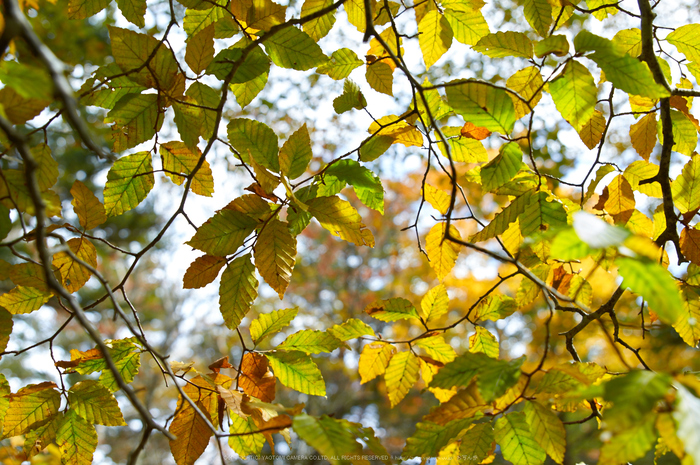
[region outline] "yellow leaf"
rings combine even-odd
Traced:
[[[386,370],[385,379],[387,391],[392,408],[398,404],[406,395],[412,386],[414,385],[418,378],[419,364],[417,357],[410,351],[401,352],[393,356]]]
[[[361,378],[361,385],[384,373],[389,362],[396,350],[393,345],[382,342],[373,342],[373,343],[365,345],[359,359],[358,371]]]
[[[617,175],[608,186],[609,197],[605,203],[605,210],[612,215],[617,215],[634,209],[635,205],[634,195],[630,184],[623,175]]]
[[[493,334],[488,330],[480,326],[476,326],[475,329],[476,333],[469,337],[469,351],[473,353],[483,353],[489,357],[498,359],[500,351],[498,342]]]
[[[75,212],[78,217],[81,226],[88,230],[100,225],[106,221],[106,216],[104,207],[94,194],[85,184],[76,179],[70,191],[73,198],[72,204]]]
[[[436,319],[448,312],[449,299],[446,288],[443,284],[439,284],[439,285],[429,290],[423,298],[421,302],[421,314],[425,321],[429,322]]]
[[[506,85],[510,89],[518,93],[520,96],[529,101],[529,106],[533,108],[538,104],[542,96],[543,81],[540,73],[537,67],[532,66],[521,70],[512,75],[507,81]],[[514,104],[516,115],[516,120],[530,113],[530,109],[527,104],[515,96],[509,93],[509,95]]]
[[[370,230],[366,227],[357,211],[350,203],[335,196],[330,197],[320,197],[312,199],[307,203],[310,213],[318,220],[322,227],[331,232],[331,234],[359,246],[366,245],[370,247],[374,247],[374,237]]]
[[[375,90],[388,95],[393,96],[393,92],[392,88],[393,84],[393,70],[390,65],[383,61],[376,61],[366,66],[366,78],[369,85]]]
[[[418,24],[419,43],[427,69],[437,62],[450,47],[452,43],[453,33],[449,23],[439,10],[431,10],[425,14]]]
[[[262,228],[254,248],[254,254],[256,267],[263,278],[278,294],[282,299],[291,279],[292,271],[295,265],[296,247],[296,240],[290,232],[287,223],[273,218]]]
[[[606,124],[605,118],[601,112],[597,110],[595,110],[590,120],[583,126],[579,132],[579,136],[586,146],[591,150],[595,148],[601,140]]]
[[[427,202],[437,210],[444,215],[446,214],[449,208],[451,196],[450,195],[426,183],[424,186],[424,197]]]
[[[450,362],[456,358],[456,354],[452,346],[445,342],[444,337],[440,335],[433,336],[419,339],[415,342],[415,345],[425,350],[428,355],[433,359],[441,363],[446,363]]]
[[[637,152],[644,160],[649,161],[649,158],[657,141],[657,122],[655,113],[649,113],[630,127],[630,136],[632,145]]]
[[[461,246],[449,240],[445,239],[446,230],[446,223],[438,223],[431,229],[426,238],[426,252],[431,266],[441,281],[452,269],[456,262]],[[450,236],[456,239],[461,239],[460,234],[454,226],[450,226]]]
[[[185,181],[187,176],[190,176],[202,156],[201,151],[196,147],[194,152],[187,147],[183,142],[176,141],[172,141],[161,145],[159,150],[163,163],[163,169],[166,170],[166,175],[177,185],[182,185]],[[214,191],[214,181],[211,169],[208,161],[204,160],[194,176],[190,188],[193,193],[204,196],[211,197]]]
[[[206,421],[210,419],[207,410],[203,404],[195,400],[195,405],[207,416],[206,420],[197,413],[188,402],[180,399],[180,407],[176,414],[170,426],[169,431],[178,439],[170,441],[170,449],[177,465],[192,465],[202,454],[209,444],[209,440],[213,433],[209,428]]]
[[[54,257],[53,266],[59,270],[64,283],[65,288],[71,293],[75,292],[84,286],[91,276],[91,272],[65,252],[60,252]],[[94,245],[88,239],[84,238],[72,238],[67,243],[70,249],[76,257],[92,267],[97,268],[97,251]]]

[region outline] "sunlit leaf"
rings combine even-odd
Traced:
[[[254,254],[256,267],[263,278],[279,295],[281,300],[291,280],[292,271],[295,263],[296,249],[296,240],[290,232],[287,223],[272,218],[263,228],[258,237],[254,250]]]
[[[51,294],[32,287],[18,286],[0,296],[0,306],[4,308],[11,314],[23,314],[30,313],[38,309],[50,299]]]
[[[549,90],[557,108],[564,118],[579,132],[590,121],[594,114],[595,106],[597,102],[597,88],[592,76],[585,66],[576,61],[570,61],[559,76],[549,84]]]
[[[70,191],[73,197],[72,204],[75,212],[78,217],[81,226],[88,230],[103,224],[106,220],[105,208],[92,191],[84,184],[80,181],[76,179]]]
[[[329,332],[308,329],[300,331],[290,335],[280,344],[275,349],[280,350],[292,351],[292,350],[304,352],[310,354],[329,353],[344,345],[341,341]]]
[[[386,369],[385,375],[386,387],[391,406],[392,407],[396,406],[406,395],[410,389],[417,381],[419,369],[419,363],[417,358],[411,351],[404,351],[394,355],[391,359]]]
[[[471,423],[472,419],[458,419],[441,426],[432,422],[420,422],[416,424],[416,430],[414,434],[406,440],[406,444],[401,455],[406,458],[413,457],[433,457],[437,456],[438,452],[454,438],[458,436],[462,430],[468,428]]]
[[[108,217],[117,216],[138,206],[146,197],[154,185],[155,179],[153,174],[152,159],[150,152],[140,152],[135,154],[125,156],[118,159],[110,169],[107,175],[107,180],[104,190],[104,208]]]
[[[71,387],[68,393],[68,399],[71,405],[71,409],[90,423],[108,426],[119,426],[126,425],[121,411],[114,395],[105,387],[99,382],[92,380],[85,380],[77,383]]]
[[[215,256],[225,256],[235,253],[239,247],[243,245],[244,241],[254,230],[257,225],[256,221],[244,214],[234,210],[225,209],[218,212],[200,227],[192,238],[186,243],[194,248]]]
[[[478,325],[475,329],[475,334],[469,337],[469,351],[472,353],[482,353],[492,358],[499,359],[500,349],[498,342],[493,334],[488,330]]]
[[[418,314],[417,311],[411,302],[403,298],[391,298],[391,299],[376,301],[368,305],[364,311],[369,315],[381,321],[390,322],[405,319],[418,318]]]
[[[288,68],[298,70],[308,70],[328,61],[328,57],[323,53],[321,49],[311,37],[301,30],[294,27],[288,27],[273,35],[263,42],[272,62],[283,68]]]
[[[81,465],[92,463],[94,453],[97,447],[98,441],[97,433],[94,426],[90,424],[71,409],[66,412],[60,425],[56,433],[56,442],[59,447],[61,454],[61,462],[67,465]]]
[[[361,383],[363,384],[385,373],[387,367],[393,355],[396,351],[393,345],[382,342],[373,342],[373,343],[365,345],[359,359],[358,369],[361,379]]]
[[[251,337],[256,344],[266,337],[279,331],[290,323],[296,316],[298,312],[298,308],[289,308],[284,310],[275,311],[265,314],[260,314],[256,319],[252,321],[250,327]]]
[[[494,431],[494,438],[499,445],[504,458],[516,465],[535,465],[544,463],[546,456],[545,452],[535,439],[526,420],[526,415],[521,412],[511,412],[496,420]]]
[[[318,220],[321,225],[335,236],[359,246],[364,245],[374,247],[374,238],[371,232],[362,221],[362,219],[355,209],[350,203],[335,196],[330,197],[318,197],[310,200],[307,204],[309,208],[309,212]]]
[[[511,98],[506,91],[481,83],[469,81],[451,81],[445,89],[449,105],[466,120],[480,127],[484,127],[493,132],[499,132],[503,134],[509,134],[512,129],[516,119],[515,110]]]
[[[70,293],[75,292],[82,288],[90,278],[91,272],[79,262],[75,260],[66,252],[60,252],[54,256],[53,265],[60,273],[65,287]],[[95,269],[97,268],[97,251],[94,245],[88,239],[84,238],[73,238],[67,241],[67,244],[72,253],[79,259]]]
[[[444,279],[454,267],[462,245],[460,245],[446,238],[446,223],[439,223],[432,227],[426,238],[426,252],[432,268],[440,280]],[[458,231],[454,226],[450,226],[449,233],[451,237],[460,240],[461,238]]]
[[[523,33],[510,31],[502,32],[501,31],[483,36],[472,48],[477,51],[492,58],[498,58],[512,56],[526,58],[531,58],[533,54],[533,46],[527,35]]]
[[[448,312],[449,300],[447,290],[443,284],[439,284],[427,292],[421,301],[421,315],[426,322],[437,319]]]
[[[275,352],[265,354],[275,375],[280,382],[286,386],[302,393],[311,395],[324,396],[326,395],[325,383],[320,371],[317,366],[309,356],[301,352]]]
[[[419,43],[427,70],[440,59],[444,53],[448,51],[452,44],[453,32],[447,19],[438,10],[431,10],[425,14],[418,24],[419,39]]]

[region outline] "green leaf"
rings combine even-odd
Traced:
[[[9,395],[9,407],[4,417],[3,430],[4,438],[12,437],[24,434],[32,428],[40,426],[57,413],[61,400],[60,394],[55,388],[55,383],[49,382],[29,385],[22,388],[15,394]]]
[[[9,342],[10,336],[12,333],[13,328],[13,324],[12,315],[4,309],[0,308],[0,350],[5,351]],[[2,408],[2,399],[0,396],[0,408]],[[0,416],[0,422],[2,422],[2,416]],[[0,432],[2,431],[0,428]]]
[[[662,321],[670,325],[676,323],[681,314],[682,304],[675,281],[666,269],[654,262],[645,258],[636,259],[621,257],[615,261],[619,268],[618,272],[623,278],[622,286],[629,288],[634,292],[642,296],[648,303],[651,309],[656,312]]]
[[[53,92],[53,83],[50,76],[44,69],[35,67],[12,61],[2,61],[0,64],[0,82],[13,89],[22,97],[29,99],[48,100],[52,98]]]
[[[358,319],[354,318],[351,318],[340,325],[335,325],[327,330],[330,333],[338,339],[343,342],[363,336],[367,335],[370,336],[375,336],[375,332],[370,326]]]
[[[327,332],[308,329],[310,330],[302,330],[288,336],[281,344],[276,347],[277,350],[294,351],[300,351],[309,354],[329,353],[338,348],[344,345],[342,341],[335,337],[331,332]]]
[[[678,402],[673,412],[673,417],[677,424],[677,436],[684,444],[686,453],[696,461],[700,458],[700,400],[683,386],[676,385]]]
[[[279,155],[280,173],[286,175],[291,179],[295,179],[299,177],[305,172],[308,165],[313,156],[309,134],[305,123],[289,137],[280,150]]]
[[[364,225],[361,217],[350,203],[335,196],[330,197],[319,197],[311,199],[307,203],[309,213],[318,220],[322,227],[331,232],[331,234],[359,246],[366,245],[372,247],[374,246],[374,237],[369,229]]]
[[[425,63],[427,69],[431,68],[449,49],[452,44],[453,32],[447,19],[438,10],[434,9],[427,12],[418,23],[419,44]]]
[[[127,94],[118,101],[105,119],[106,124],[114,123],[110,137],[114,140],[114,151],[119,152],[136,146],[153,138],[162,125],[163,121],[163,116],[160,111],[160,100],[157,94]]]
[[[226,13],[226,9],[219,6],[217,1],[215,2],[207,2],[210,8],[204,9],[187,9],[185,15],[183,22],[183,27],[185,31],[190,38],[210,26],[225,18]],[[210,7],[213,3],[214,7]]]
[[[447,313],[449,309],[449,299],[446,287],[442,284],[439,284],[427,292],[421,301],[421,315],[426,322],[426,323],[436,319]]]
[[[700,24],[687,24],[674,30],[666,36],[666,40],[675,46],[682,53],[687,57],[689,61],[695,62],[700,61]]]
[[[202,155],[200,150],[192,151],[181,142],[173,141],[161,145],[159,149],[163,164],[163,169],[167,171],[165,174],[177,185],[182,185],[185,181],[186,177],[191,175],[198,163]],[[207,160],[204,160],[194,176],[190,188],[193,193],[204,196],[211,197],[214,192],[214,181],[210,165]],[[181,173],[180,175],[173,173]]]
[[[617,87],[628,93],[654,99],[668,97],[670,93],[661,85],[656,83],[651,72],[646,64],[632,57],[619,48],[611,41],[590,33],[586,30],[581,30],[573,41],[578,54],[589,51],[595,52],[586,56],[592,60],[605,72],[605,77]]]
[[[111,0],[69,0],[67,7],[67,11],[69,19],[85,19],[96,14],[108,6],[111,2]]]
[[[454,9],[449,7],[445,9],[445,16],[453,32],[455,40],[467,45],[474,45],[483,37],[489,34],[489,27],[481,12],[477,9],[472,9],[468,8],[462,9]]]
[[[683,303],[683,309],[680,313],[679,319],[672,325],[684,341],[691,347],[696,347],[700,339],[700,296],[691,286],[681,285],[681,295]]]
[[[378,211],[383,214],[384,210],[384,192],[381,181],[377,175],[370,170],[353,160],[340,160],[331,165],[325,172],[325,179],[331,182],[334,180],[328,178],[330,177],[337,179],[352,186],[359,200],[368,207]]]
[[[479,390],[484,399],[489,402],[503,395],[507,389],[513,386],[517,383],[520,373],[520,367],[524,361],[524,358],[508,361],[495,360],[482,353],[465,353],[443,367],[435,376],[429,386],[447,389],[457,386],[467,386],[475,376]]]
[[[260,314],[257,319],[256,319],[251,322],[250,329],[251,337],[254,343],[257,344],[268,336],[277,332],[288,325],[296,316],[298,312],[298,308],[289,308],[265,314]]]
[[[263,43],[273,63],[283,68],[299,70],[308,70],[324,63],[328,61],[328,57],[323,53],[321,49],[309,35],[296,27],[289,27],[280,31],[268,38]]]
[[[602,446],[599,461],[600,465],[626,463],[634,462],[644,457],[649,449],[653,446],[656,439],[656,434],[654,430],[654,424],[655,416],[649,416],[644,421],[632,425],[627,429],[616,435],[607,443]]]
[[[393,69],[388,64],[380,60],[374,62],[367,65],[366,70],[366,80],[371,87],[378,92],[391,96],[393,96]]]
[[[559,76],[549,84],[549,90],[556,106],[561,114],[576,130],[579,131],[592,119],[597,101],[597,88],[592,76],[586,67],[576,61],[570,61]]]
[[[114,362],[120,377],[127,383],[131,383],[139,371],[141,363],[140,360],[141,351],[134,351],[130,350],[126,354],[113,357]],[[108,369],[104,369],[99,379],[99,382],[113,392],[119,390],[120,388],[112,372]]]
[[[276,352],[265,354],[275,375],[280,382],[286,386],[299,392],[311,395],[326,396],[325,384],[320,371],[317,366],[310,357],[302,352]]]
[[[313,40],[317,42],[328,34],[332,28],[336,20],[335,15],[335,10],[322,16],[306,22],[302,25],[303,31],[309,35]],[[305,0],[301,9],[301,16],[302,20],[306,16],[311,15],[316,12],[332,5],[332,0]]]
[[[471,424],[472,419],[460,419],[449,422],[445,425],[441,425],[431,422],[420,422],[416,424],[416,430],[414,434],[406,440],[406,444],[401,455],[405,459],[416,457],[436,457],[440,449],[446,445],[456,437]]]
[[[332,52],[330,60],[318,66],[316,70],[317,73],[325,74],[335,80],[339,80],[347,78],[354,69],[364,64],[364,62],[358,58],[355,52],[347,48],[342,48]],[[309,1],[319,1],[317,0],[306,0]]]
[[[248,254],[237,258],[228,264],[222,275],[219,293],[219,301],[220,309],[226,325],[229,329],[234,330],[246,315],[257,297],[258,282],[255,276],[255,268],[252,263],[250,254]]]
[[[355,437],[349,429],[346,421],[333,418],[324,415],[318,418],[302,413],[294,417],[293,423],[292,427],[299,437],[321,454],[327,457],[330,462],[335,465],[345,462],[340,457],[347,456],[361,455],[363,447],[355,440]]]
[[[488,154],[482,142],[478,140],[462,137],[460,133],[461,127],[441,127],[442,132],[447,138],[453,161],[472,163],[480,163],[488,161]],[[440,142],[438,145],[442,154],[447,158],[447,152],[444,143]]]
[[[553,20],[552,13],[552,5],[546,0],[525,0],[524,5],[524,14],[526,19],[533,29],[542,37],[547,37],[551,25]]]
[[[494,359],[498,359],[500,352],[499,344],[494,335],[490,331],[485,328],[480,326],[476,326],[474,335],[470,336],[469,341],[469,351],[472,353],[482,353]]]
[[[291,280],[292,273],[295,263],[296,251],[296,239],[290,232],[287,224],[272,217],[264,226],[258,235],[254,250],[255,264],[260,274],[270,287],[277,292],[281,300]]]
[[[107,181],[104,188],[105,210],[108,217],[117,216],[138,206],[146,197],[154,185],[155,181],[150,152],[140,152],[122,157],[116,161],[107,174]]]
[[[496,441],[500,446],[504,458],[516,465],[538,465],[544,463],[546,456],[545,452],[536,441],[527,423],[525,414],[521,412],[511,412],[496,420],[494,432],[494,436]]]
[[[12,229],[12,222],[10,216],[10,212],[8,208],[4,204],[0,204],[0,241],[6,238],[9,233]]]
[[[461,456],[465,457],[462,465],[477,465],[492,453],[495,443],[493,428],[490,423],[480,423],[472,426],[463,437],[459,450]]]
[[[700,156],[693,156],[685,165],[681,173],[671,184],[671,191],[673,194],[673,203],[683,214],[694,210],[700,207]]]
[[[549,200],[549,196],[546,192],[540,191],[539,193],[531,197],[530,202],[526,207],[519,217],[519,222],[521,233],[525,238],[538,232],[567,226],[567,214],[562,204],[555,199]]]
[[[90,424],[73,410],[69,410],[65,414],[62,422],[58,429],[56,436],[56,442],[60,450],[62,463],[68,465],[82,465],[92,463],[93,458],[93,454],[97,447],[98,441],[97,433],[94,426]]]
[[[218,93],[211,88],[199,82],[195,82],[186,90],[186,96],[192,98],[201,106],[212,108],[218,108],[220,97]],[[200,130],[202,136],[207,139],[211,138],[213,133],[216,116],[216,111],[201,108],[202,112]]]
[[[228,138],[230,143],[238,152],[241,159],[246,163],[251,157],[259,164],[273,172],[278,173],[280,169],[278,153],[278,140],[276,134],[265,124],[254,120],[241,118],[231,120],[227,127]]]
[[[230,48],[223,50],[216,55],[211,63],[206,70],[206,74],[213,74],[220,80],[226,79],[229,74],[233,72],[233,76],[230,82],[232,84],[240,84],[248,82],[270,71],[270,60],[260,46],[256,46],[249,52],[244,61],[240,63],[242,55],[242,49],[250,45],[250,41],[244,38],[235,44]]]
[[[0,296],[0,306],[5,308],[8,312],[14,315],[19,314],[26,314],[37,310],[50,299],[51,294],[32,287],[18,286]]]
[[[527,402],[523,410],[532,435],[536,441],[556,463],[563,464],[566,449],[566,432],[563,424],[556,414],[550,409],[537,402]]]
[[[526,58],[531,58],[533,54],[533,45],[525,33],[509,31],[503,32],[498,32],[489,34],[483,37],[472,47],[474,50],[492,58],[498,58],[512,56]]]
[[[535,54],[539,59],[549,54],[553,54],[559,57],[565,56],[569,50],[569,42],[565,35],[553,35],[542,40],[535,44]]]
[[[513,177],[519,170],[522,165],[522,152],[519,146],[515,143],[509,143],[502,146],[498,156],[494,158],[491,162],[481,167],[481,175],[482,185],[485,191],[490,192],[502,186],[513,178]]]
[[[238,104],[243,108],[250,104],[265,87],[268,81],[269,72],[264,72],[251,80],[240,84],[230,84],[230,88],[234,95]]]
[[[422,338],[415,341],[415,345],[425,350],[428,355],[433,359],[441,363],[448,363],[454,360],[456,356],[456,353],[450,344],[446,343],[442,334],[433,336]]]
[[[136,69],[141,69],[136,73],[130,73],[127,78],[146,87],[167,90],[171,89],[176,81],[181,78],[177,63],[171,51],[157,39],[147,34],[141,34],[130,30],[108,26],[109,33],[112,49],[112,54],[116,63],[123,72],[130,72]],[[158,95],[150,94],[154,99]],[[143,65],[148,61],[148,66]]]
[[[698,134],[695,126],[686,115],[679,111],[671,110],[671,114],[674,144],[673,150],[687,156],[692,156],[697,144],[698,138]],[[663,135],[661,122],[657,124],[658,132],[659,142],[663,144]]]
[[[374,136],[374,135],[364,141],[359,151],[360,155],[360,160],[364,162],[369,162],[375,160],[389,149],[394,142],[394,138],[392,136],[384,135],[380,135]]]
[[[418,314],[417,311],[411,302],[403,298],[393,298],[386,300],[379,300],[372,303],[367,306],[364,311],[369,315],[381,321],[390,322],[402,319],[418,318]]]
[[[145,27],[145,16],[147,5],[146,0],[117,0],[117,4],[124,17],[130,22],[140,28]]]
[[[642,53],[641,32],[639,28],[633,28],[631,29],[624,29],[617,32],[613,38],[612,41],[617,47],[629,55],[636,58]]]
[[[230,415],[231,421],[229,428],[230,433],[236,433],[240,436],[229,436],[229,445],[242,459],[251,455],[259,455],[265,443],[265,437],[262,433],[254,434],[249,434],[259,430],[252,417],[245,419],[237,415]]]
[[[367,106],[367,101],[357,85],[352,80],[346,80],[344,83],[343,93],[338,97],[333,100],[333,107],[336,113],[341,114],[354,109],[361,110]]]
[[[451,81],[446,86],[446,95],[450,106],[468,121],[477,126],[484,127],[493,132],[499,132],[503,134],[509,134],[515,124],[515,110],[511,98],[505,90],[477,82],[469,81]]]
[[[604,399],[613,403],[612,407],[606,410],[611,422],[612,428],[622,431],[642,422],[643,418],[654,409],[658,401],[664,397],[671,387],[671,378],[667,375],[644,371],[632,371],[627,374],[612,379],[604,385],[605,390]]]
[[[513,298],[503,295],[489,295],[480,302],[475,308],[472,317],[474,322],[484,321],[488,320],[495,321],[508,317],[517,309],[517,304]]]
[[[392,357],[386,369],[385,376],[385,383],[390,402],[392,408],[400,403],[417,380],[420,367],[418,359],[413,353],[409,351],[400,352]]]
[[[508,229],[510,225],[516,221],[529,203],[532,195],[532,191],[526,191],[525,193],[513,199],[511,203],[495,216],[487,226],[483,229],[469,238],[470,242],[474,243],[487,240],[502,234]]]
[[[86,380],[79,382],[72,386],[68,393],[68,399],[71,409],[91,424],[98,424],[108,426],[121,426],[126,425],[121,411],[114,395],[104,386],[100,383],[94,380]]]

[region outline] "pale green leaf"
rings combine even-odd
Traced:
[[[46,382],[39,384],[34,384],[23,387],[15,394],[9,395],[9,407],[5,415],[2,431],[5,438],[17,436],[26,433],[29,429],[43,424],[56,414],[60,405],[61,401],[60,393],[55,389],[56,385],[51,382]]]
[[[293,424],[293,429],[299,436],[302,439],[320,453],[327,457],[330,462],[335,465],[343,463],[340,457],[358,455],[362,454],[362,447],[355,439],[355,437],[347,427],[347,423],[342,420],[329,417],[325,415],[318,418],[302,413],[294,417]]]
[[[280,169],[278,153],[278,140],[276,134],[264,123],[249,119],[232,119],[227,126],[227,132],[229,141],[233,147],[237,150],[238,154],[243,161],[247,162],[251,157],[259,164],[273,172],[278,173]]]
[[[432,422],[420,422],[416,424],[416,430],[414,434],[406,440],[406,444],[401,455],[405,458],[422,457],[436,457],[440,449],[446,445],[459,435],[461,431],[469,427],[473,419],[458,419],[441,426]]]
[[[245,419],[237,415],[231,415],[231,424],[228,432],[238,434],[238,436],[230,436],[228,442],[232,449],[238,454],[241,459],[251,456],[260,455],[265,442],[265,437],[262,433],[254,434],[250,434],[260,430],[254,422],[252,416]]]
[[[337,338],[330,331],[326,332],[322,331],[308,329],[297,332],[287,337],[281,344],[276,347],[277,350],[293,351],[300,351],[309,354],[329,353],[338,348],[344,345],[342,341]]]
[[[535,54],[539,59],[549,54],[553,54],[559,57],[565,56],[569,50],[569,42],[565,35],[553,35],[536,43],[534,48]],[[545,1],[545,3],[549,3]]]
[[[367,314],[381,321],[390,322],[402,319],[418,318],[418,314],[417,311],[411,302],[403,298],[392,298],[385,300],[378,300],[368,305],[364,310]]]
[[[519,223],[522,235],[526,237],[534,234],[540,232],[554,228],[565,227],[567,224],[567,214],[562,204],[555,199],[549,200],[547,193],[541,191],[533,196],[523,212],[519,217]]]
[[[525,0],[524,5],[524,14],[527,21],[538,34],[543,37],[547,37],[551,25],[553,21],[551,4],[546,0]]]
[[[108,426],[119,426],[126,425],[121,411],[114,395],[104,386],[100,383],[94,380],[85,380],[77,383],[71,387],[68,393],[68,399],[72,410],[82,417],[90,423]]]
[[[405,396],[418,379],[419,365],[418,358],[409,350],[404,352],[400,352],[392,357],[386,370],[385,377],[386,387],[390,402],[392,408],[398,404]]]
[[[470,81],[451,81],[446,86],[446,94],[449,105],[466,120],[477,126],[484,127],[493,132],[499,132],[503,134],[509,134],[515,122],[515,110],[511,98],[505,90],[482,83]]]
[[[296,131],[285,142],[280,150],[279,155],[280,172],[292,179],[296,179],[304,173],[309,163],[313,156],[309,132],[305,123]]]
[[[354,318],[351,318],[340,325],[335,325],[327,330],[330,333],[338,339],[343,342],[363,336],[375,336],[375,333],[373,329],[365,323],[358,319]]]
[[[263,42],[272,62],[283,68],[299,70],[308,70],[324,63],[328,61],[328,57],[323,53],[321,49],[309,35],[301,30],[294,27],[288,27],[273,35]]]
[[[566,432],[563,424],[557,415],[550,409],[537,402],[527,402],[523,410],[532,435],[536,441],[555,462],[561,464],[563,463],[566,450]]]
[[[153,138],[162,125],[163,117],[160,111],[158,94],[127,94],[118,101],[105,119],[106,124],[113,123],[111,137],[114,142],[114,151],[119,152],[136,146]]]
[[[503,32],[498,32],[489,34],[481,38],[472,48],[481,53],[492,58],[498,58],[512,56],[526,58],[531,58],[533,54],[533,45],[525,33],[509,31]]]
[[[253,79],[243,83],[235,84],[230,84],[230,88],[235,97],[237,102],[241,108],[244,108],[252,102],[265,87],[268,81],[269,72],[264,72]]]
[[[107,175],[107,180],[104,190],[104,197],[105,211],[108,217],[117,216],[138,206],[146,197],[154,185],[155,181],[152,164],[152,158],[150,152],[141,152],[134,154],[119,158],[110,169]]]
[[[522,159],[523,154],[519,146],[515,143],[510,143],[502,146],[500,150],[499,155],[487,164],[481,167],[481,177],[482,185],[485,191],[490,192],[502,186],[513,178],[523,164]]]
[[[414,345],[425,350],[429,357],[441,363],[448,363],[455,359],[456,354],[452,346],[445,341],[443,335],[436,335],[428,337],[422,338],[415,341]]]
[[[0,306],[4,308],[11,314],[26,314],[37,310],[50,299],[51,294],[32,287],[18,286],[0,296]]]
[[[276,377],[283,385],[302,393],[311,395],[326,396],[325,384],[320,371],[317,366],[310,357],[302,352],[277,352],[265,354]]]
[[[519,215],[525,210],[526,206],[530,203],[530,199],[532,195],[531,191],[526,191],[525,193],[516,198],[492,219],[486,227],[469,238],[470,242],[474,243],[487,240],[502,234],[508,229],[511,224],[517,221]]]
[[[494,359],[498,359],[500,352],[499,344],[494,335],[490,331],[485,328],[480,326],[475,326],[475,334],[469,337],[469,351],[472,353],[482,353]]]
[[[594,113],[597,100],[597,88],[592,76],[585,66],[576,61],[570,61],[559,76],[549,84],[549,90],[556,106],[563,117],[579,132],[590,120]]]
[[[452,8],[453,4],[445,9],[445,16],[453,32],[455,40],[467,45],[474,45],[483,37],[489,34],[489,27],[481,12],[477,9],[463,8],[465,9]]]
[[[504,458],[516,465],[538,465],[544,463],[546,457],[546,453],[536,441],[527,423],[525,414],[521,412],[511,412],[496,420],[494,432],[494,436],[496,441],[500,446]]]
[[[460,447],[460,455],[464,457],[463,465],[477,465],[492,453],[495,447],[495,441],[493,428],[489,422],[473,425],[463,437]]]
[[[256,319],[251,322],[250,329],[251,337],[256,344],[257,344],[263,339],[279,331],[290,323],[296,316],[298,312],[298,308],[290,308],[276,311],[265,314],[260,314]]]
[[[488,154],[482,142],[478,140],[469,138],[462,137],[460,133],[461,127],[451,127],[447,126],[440,129],[447,138],[447,141],[453,161],[472,163],[481,163],[488,160]],[[442,154],[447,158],[447,151],[444,143],[440,142],[438,145]]]
[[[332,53],[329,61],[318,66],[316,70],[318,73],[325,74],[335,80],[338,80],[347,78],[353,70],[365,63],[358,58],[355,52],[347,48],[341,48]],[[315,0],[306,0],[309,1],[317,1]]]
[[[666,40],[675,46],[682,53],[687,57],[689,61],[695,62],[700,61],[700,24],[686,24],[672,31],[666,38]]]
[[[61,454],[61,460],[64,465],[83,465],[92,463],[93,454],[97,447],[98,441],[97,433],[94,426],[90,424],[73,410],[69,410],[65,414],[63,420],[56,433],[56,443],[59,447]]]
[[[357,85],[352,80],[346,80],[344,84],[344,89],[342,94],[333,100],[333,107],[336,113],[341,114],[354,109],[361,110],[367,106],[367,101]]]

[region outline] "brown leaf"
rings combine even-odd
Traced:
[[[591,150],[595,148],[601,140],[606,124],[606,119],[600,111],[596,110],[589,122],[584,125],[579,133],[582,142]]]
[[[248,191],[258,195],[259,196],[265,198],[274,202],[278,202],[279,198],[273,194],[269,194],[256,182],[245,188]]]
[[[233,368],[233,366],[229,363],[228,356],[225,356],[217,360],[207,367],[209,368],[209,369],[218,374],[221,368],[222,369],[229,368]]]
[[[593,210],[594,209],[602,211],[604,210],[605,203],[606,203],[609,197],[609,191],[607,185],[599,197],[598,202],[593,206]]]
[[[239,385],[246,394],[259,399],[265,402],[271,402],[275,397],[276,378],[269,372],[267,358],[260,354],[254,353],[246,353],[243,357],[239,382]]]
[[[232,412],[245,419],[249,414],[244,411],[243,405],[249,400],[248,396],[240,392],[225,388],[221,386],[217,386],[217,390],[225,403]]]
[[[194,289],[203,287],[215,280],[221,269],[226,263],[225,258],[208,255],[204,255],[197,258],[190,264],[183,278],[183,288],[188,289]]]
[[[570,282],[573,276],[571,273],[567,273],[563,267],[559,267],[554,270],[553,277],[552,286],[556,289],[563,294],[567,294],[570,286]]]
[[[685,227],[682,231],[680,237],[680,244],[682,253],[687,259],[696,264],[700,264],[700,231],[693,228]]]
[[[462,128],[460,132],[462,137],[478,140],[483,140],[487,138],[491,133],[487,128],[483,127],[477,126],[470,122],[466,122]]]

